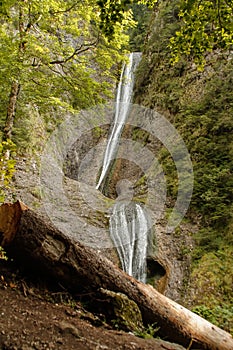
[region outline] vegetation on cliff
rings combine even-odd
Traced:
[[[201,62],[201,66],[194,62],[200,62],[195,52],[189,51],[189,59],[181,53],[186,53],[183,48],[189,46],[188,37],[181,36],[182,44],[179,48],[179,56],[172,48],[171,42],[177,44],[176,37],[183,29],[179,14],[180,8],[180,1],[163,1],[156,9],[150,29],[150,35],[138,73],[136,92],[136,101],[141,104],[158,110],[170,119],[176,127],[185,141],[191,156],[195,175],[194,191],[189,216],[196,219],[200,224],[200,229],[196,237],[196,247],[193,254],[193,269],[190,284],[195,296],[190,297],[195,305],[203,305],[203,310],[200,306],[197,312],[207,315],[206,308],[211,310],[218,307],[224,311],[229,310],[228,318],[232,317],[232,262],[232,231],[233,225],[232,212],[233,186],[232,169],[233,165],[232,158],[233,146],[232,139],[233,121],[232,117],[233,109],[232,83],[233,79],[232,54],[224,44],[221,49],[220,39],[215,41],[215,49],[209,54],[206,49],[206,43],[203,44],[202,57],[206,63]],[[167,177],[168,188],[170,196],[175,198],[177,190],[176,176],[176,170],[167,151],[163,149],[160,153],[160,159]],[[210,29],[211,41],[215,36],[215,32]],[[174,64],[174,55],[179,58]],[[199,33],[194,29],[194,37]],[[187,297],[186,303],[190,303]],[[226,25],[230,24],[227,19]],[[214,314],[209,311],[209,315]]]

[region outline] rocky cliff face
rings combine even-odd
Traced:
[[[71,206],[78,216],[83,218],[89,224],[94,228],[92,239],[93,246],[98,246],[100,238],[97,232],[100,228],[105,230],[104,238],[108,241],[107,245],[109,249],[102,249],[102,253],[115,263],[120,264],[115,250],[112,245],[108,231],[109,227],[109,219],[117,194],[117,186],[120,181],[124,179],[129,180],[134,185],[132,200],[147,206],[148,198],[148,187],[145,179],[145,175],[140,167],[133,162],[126,159],[122,156],[114,162],[104,187],[104,196],[94,188],[97,181],[96,176],[98,172],[97,168],[93,165],[96,171],[87,173],[84,184],[80,180],[80,170],[79,166],[87,153],[90,154],[92,165],[100,157],[100,153],[89,152],[95,145],[104,140],[103,145],[106,145],[107,135],[108,135],[107,128],[98,134],[88,133],[82,140],[78,140],[73,146],[67,157],[64,170],[66,175],[65,188]],[[189,223],[184,223],[174,231],[170,233],[166,233],[166,216],[169,215],[169,209],[165,208],[158,219],[159,204],[154,200],[150,202],[151,230],[149,240],[149,245],[147,263],[147,282],[152,284],[162,293],[177,301],[181,300],[189,273],[190,263],[190,253],[193,248],[192,234],[197,230],[197,226]],[[140,130],[127,124],[123,131],[122,138],[125,139],[143,142],[150,151],[156,157],[161,146],[161,142],[157,140],[144,130]],[[76,235],[82,238],[90,233],[83,227],[81,234]],[[95,202],[98,197],[100,202],[105,203],[101,209]],[[100,158],[97,163],[101,164]]]
[[[142,176],[141,169],[123,159],[119,159],[119,163],[115,166],[118,170],[109,180],[108,186],[106,186],[107,196],[102,195],[95,187],[96,180],[94,173],[90,172],[84,183],[79,181],[79,166],[86,155],[98,142],[106,140],[107,136],[107,126],[99,134],[91,132],[74,144],[67,155],[65,164],[63,169],[64,173],[63,182],[61,190],[65,193],[68,205],[58,208],[59,204],[55,203],[51,211],[45,211],[43,194],[36,162],[20,159],[15,177],[15,184],[16,196],[35,210],[44,215],[49,215],[51,220],[59,225],[61,221],[60,210],[62,210],[63,217],[70,218],[62,228],[74,238],[96,249],[116,264],[120,265],[118,256],[109,235],[109,220],[116,196],[116,186],[121,178],[126,178],[133,183],[139,179],[134,189],[133,200],[145,204],[147,200],[147,186]],[[186,253],[193,249],[190,231],[197,229],[189,224],[183,224],[182,228],[171,234],[167,234],[165,228],[165,218],[157,221],[156,204],[150,208],[150,212],[152,224],[147,263],[147,273],[148,281],[160,291],[175,300],[179,302],[184,289],[183,282],[188,273],[190,260]],[[158,143],[150,141],[150,150],[157,152]],[[100,155],[94,152],[90,155],[95,162]],[[132,131],[126,130],[128,137],[132,137]]]

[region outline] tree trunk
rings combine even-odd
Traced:
[[[3,135],[3,141],[6,141],[7,139],[11,139],[12,131],[14,123],[16,109],[18,96],[20,89],[20,84],[17,80],[13,80],[12,84],[11,85],[11,90],[9,100],[5,125]],[[24,19],[24,14],[22,6],[19,3],[19,19],[18,24],[19,34],[20,40],[18,50],[19,48],[18,55],[18,62],[21,62],[21,57],[23,54],[25,50],[26,39],[26,35],[30,29],[31,27],[31,23],[27,23],[25,26]],[[23,3],[27,1],[23,0]]]
[[[3,236],[2,242],[10,244],[10,249],[19,262],[28,264],[41,271],[54,277],[69,290],[80,293],[92,292],[96,293],[102,288],[112,291],[124,293],[137,304],[141,312],[144,324],[156,323],[160,327],[159,335],[167,340],[179,343],[191,349],[233,350],[233,340],[231,335],[210,323],[161,294],[150,286],[139,282],[122,271],[108,260],[90,248],[84,246],[78,242],[72,241],[60,231],[46,222],[31,210],[18,202],[12,205],[7,204],[0,206],[0,230]],[[10,215],[11,221],[6,221],[6,215]],[[12,219],[15,214],[16,221]]]
[[[11,139],[12,132],[14,121],[16,108],[18,95],[19,94],[20,86],[18,82],[16,81],[14,81],[11,86],[11,90],[10,94],[8,107],[7,109],[7,113],[4,130],[3,136],[3,140],[6,141],[7,139]]]

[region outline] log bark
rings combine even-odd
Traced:
[[[70,239],[31,210],[19,203],[10,206],[11,216],[15,209],[17,223],[8,225],[6,218],[3,223],[2,219],[7,212],[7,204],[0,206],[1,233],[3,237],[2,241],[9,244],[14,256],[19,262],[29,264],[49,275],[54,277],[69,290],[80,293],[92,292],[97,293],[102,288],[112,291],[124,293],[137,304],[141,312],[144,324],[156,323],[160,327],[159,335],[167,340],[175,342],[185,346],[189,349],[233,350],[233,340],[231,335],[212,324],[156,291],[152,286],[141,283],[125,273],[105,258],[92,249]],[[12,242],[11,240],[10,227],[12,227]]]
[[[0,237],[1,245],[4,246],[8,245],[13,239],[17,231],[21,217],[22,213],[22,211],[28,209],[27,205],[26,207],[22,202],[17,201],[15,204],[6,203],[0,207]]]

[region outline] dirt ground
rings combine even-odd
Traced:
[[[155,338],[149,339],[143,339],[131,333],[128,333],[114,329],[103,321],[100,316],[91,313],[85,310],[82,302],[76,300],[63,289],[49,285],[48,282],[43,282],[37,278],[28,276],[18,270],[14,264],[0,260],[0,349],[5,350],[55,350],[59,349],[66,350],[102,350],[114,349],[131,350],[135,349],[139,350],[181,350],[185,348]]]

